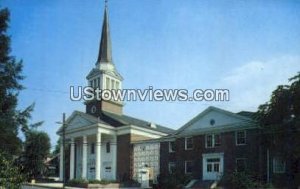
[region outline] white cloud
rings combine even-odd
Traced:
[[[261,61],[257,60],[246,63],[241,66],[234,69],[227,74],[227,76],[223,77],[217,85],[222,88],[226,88],[230,90],[231,99],[226,108],[233,111],[246,110],[250,110],[255,111],[259,105],[268,101],[273,90],[279,85],[284,84],[288,84],[288,79],[296,74],[300,69],[300,56],[280,56],[282,57],[273,58],[269,60]]]

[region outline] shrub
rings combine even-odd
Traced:
[[[112,183],[116,183],[116,181],[112,180],[107,180],[104,179],[100,180],[89,180],[89,182],[88,180],[89,184],[99,184],[106,185]]]
[[[191,176],[189,175],[182,174],[178,172],[172,174],[162,175],[162,174],[158,176],[158,183],[159,187],[163,189],[167,189],[171,188],[173,189],[177,188],[181,188],[187,184],[191,180]]]
[[[87,187],[89,182],[88,181],[88,180],[80,178],[78,179],[73,179],[68,181],[66,185],[68,186],[75,187],[81,187],[85,188]]]
[[[5,156],[0,152],[0,188],[18,189],[21,188],[21,184],[26,180],[26,177],[21,173],[21,169]]]
[[[256,180],[254,176],[246,172],[241,172],[235,171],[233,172],[224,174],[221,180],[220,184],[232,189],[250,189],[259,188],[260,186],[259,182]]]

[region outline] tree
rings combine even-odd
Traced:
[[[6,8],[0,10],[0,97],[0,128],[1,132],[0,143],[0,151],[9,156],[16,155],[20,154],[22,141],[18,137],[18,132],[20,129],[24,132],[28,131],[29,127],[28,121],[31,117],[30,113],[33,112],[34,104],[31,105],[24,110],[17,110],[18,95],[20,91],[25,88],[19,82],[25,78],[21,75],[22,69],[22,61],[17,61],[14,56],[10,56],[10,38],[7,34],[7,32],[10,14],[8,9]],[[40,125],[42,123],[38,123],[33,125],[34,126]]]
[[[41,176],[45,173],[46,169],[45,162],[46,158],[49,157],[51,145],[50,144],[50,139],[47,133],[33,129],[31,129],[31,130],[27,132],[26,137],[25,143],[24,160],[23,164],[24,166],[24,171],[29,174],[29,177],[34,178]]]
[[[55,144],[55,149],[53,150],[52,155],[53,157],[59,154],[60,152],[61,141],[62,140],[58,139],[56,145]]]
[[[273,149],[276,153],[280,153],[286,160],[288,177],[287,183],[291,189],[296,185],[296,178],[300,163],[300,137],[299,139],[300,131],[300,71],[298,74],[289,80],[292,83],[289,85],[282,85],[278,86],[276,90],[273,91],[270,101],[260,106],[258,112],[258,119],[262,127],[262,131],[263,145],[269,149]]]

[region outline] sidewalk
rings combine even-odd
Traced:
[[[63,183],[37,183],[33,184],[27,183],[22,186],[22,189],[47,189],[45,188],[50,189],[61,189],[63,185],[61,184]],[[69,187],[64,187],[67,189],[81,189],[83,188]],[[139,188],[119,188],[122,189],[141,189]]]

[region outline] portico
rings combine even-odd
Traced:
[[[75,112],[70,117],[66,122],[67,125],[65,133],[66,147],[67,149],[69,146],[69,155],[66,159],[68,158],[70,163],[69,166],[69,179],[80,178],[89,179],[87,180],[93,179],[102,180],[100,179],[115,180],[116,178],[116,152],[117,150],[116,133],[113,127],[101,123],[97,123],[97,118],[91,116],[83,113]],[[63,147],[61,143],[61,159],[64,152],[62,151]],[[60,161],[60,167],[63,168],[63,161]],[[63,172],[60,170],[60,178],[62,179]]]

